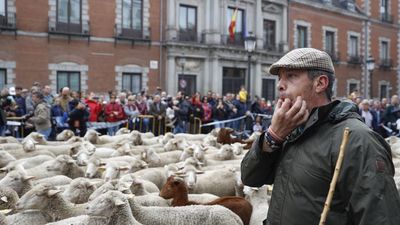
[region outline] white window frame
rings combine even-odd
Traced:
[[[389,93],[390,95],[391,85],[390,87],[390,82],[385,80],[382,80],[378,82],[379,88],[379,98],[382,99],[383,97],[381,95],[381,88],[384,84],[385,85],[387,86],[387,90],[386,93],[387,91],[385,98],[389,98],[390,97]]]
[[[297,28],[298,26],[302,26],[307,28],[307,46],[305,47],[312,47],[311,43],[311,23],[301,20],[295,20],[294,23],[294,48],[298,48],[297,44],[298,40],[298,35]]]
[[[352,31],[348,31],[348,37],[347,41],[348,45],[347,52],[348,59],[350,59],[351,56],[356,56],[360,57],[361,53],[361,35],[360,33]],[[357,45],[357,51],[358,55],[353,55],[351,52],[351,37],[357,37],[358,40]]]
[[[379,37],[379,56],[381,60],[388,59],[390,59],[390,39],[385,37]],[[387,54],[384,59],[383,50],[383,44],[381,43],[386,42],[387,44]]]
[[[357,85],[357,89],[360,94],[360,84],[361,84],[360,80],[354,79],[348,79],[346,82],[346,94],[347,96],[351,94],[350,91],[350,86],[351,84],[355,84]]]
[[[50,74],[49,73],[50,86],[52,90],[57,90],[57,79],[58,71],[63,71],[80,72],[80,86],[81,92],[86,92],[88,89],[88,83],[87,85],[88,77],[88,73],[89,67],[88,65],[84,65],[78,64],[74,62],[70,62],[66,61],[67,62],[63,62],[55,64],[49,64],[48,67]]]

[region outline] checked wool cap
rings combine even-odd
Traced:
[[[289,52],[276,62],[277,63],[272,64],[269,70],[270,74],[279,75],[279,69],[283,68],[290,69],[302,69],[306,70],[315,69],[324,71],[329,72],[334,74],[335,72],[333,64],[330,56],[326,52],[322,51],[312,48],[299,48],[293,50]]]

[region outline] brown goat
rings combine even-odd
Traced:
[[[239,138],[232,138],[231,135],[234,131],[233,129],[229,128],[221,128],[218,133],[217,140],[218,143],[223,144],[232,144],[236,142],[243,143],[241,144],[246,144],[246,146],[244,146],[244,149],[250,149],[252,145],[253,141],[244,141]]]
[[[172,206],[198,205],[201,204],[196,202],[190,201],[188,199],[188,189],[185,182],[181,179],[170,176],[167,180],[166,184],[162,188],[160,192],[160,196],[166,199],[172,199]],[[225,196],[212,201],[201,205],[220,205],[225,207],[229,209],[240,217],[244,224],[245,225],[249,225],[252,212],[252,205],[245,199],[241,197],[233,196]]]

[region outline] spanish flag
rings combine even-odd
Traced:
[[[236,27],[236,19],[238,11],[238,8],[236,8],[231,18],[231,21],[229,26],[229,30],[230,40],[233,41],[234,39]]]

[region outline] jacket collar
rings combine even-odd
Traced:
[[[358,107],[352,102],[346,100],[344,101],[336,100],[327,104],[313,109],[308,119],[305,124],[301,125],[294,130],[287,138],[290,143],[298,139],[304,132],[317,124],[326,123],[324,122],[329,122],[334,124],[349,118],[356,118],[362,121],[362,119],[358,113]]]

